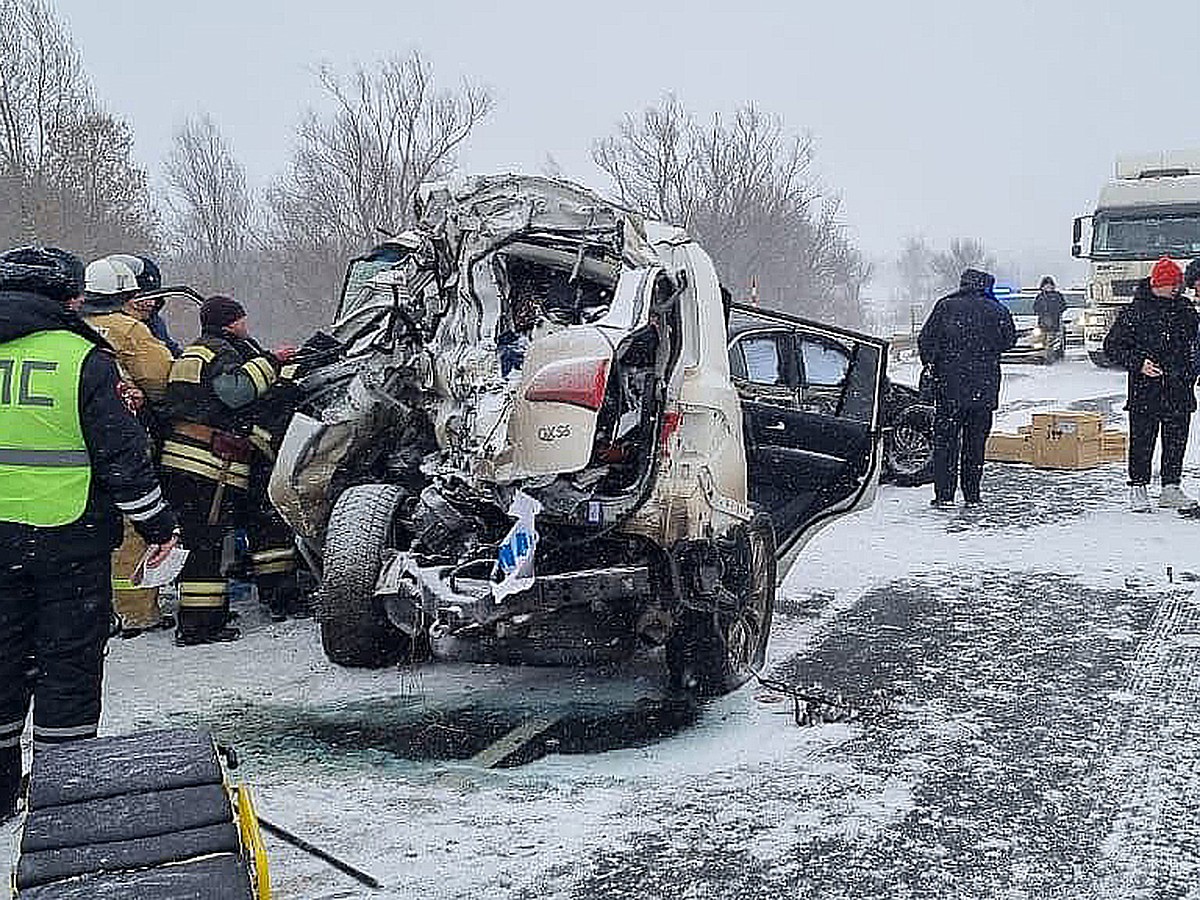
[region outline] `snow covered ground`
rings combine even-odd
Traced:
[[[340,671],[325,661],[313,623],[266,624],[253,607],[242,609],[247,635],[237,644],[181,650],[160,634],[111,644],[102,730],[108,734],[171,724],[203,724],[238,747],[263,815],[375,874],[387,887],[376,895],[292,848],[270,841],[275,895],[281,898],[694,898],[989,897],[1193,897],[1200,866],[1200,737],[1193,713],[1200,698],[1200,602],[1192,591],[1200,575],[1200,523],[1166,512],[1129,514],[1120,465],[1062,474],[994,463],[987,466],[982,512],[931,510],[929,489],[883,488],[873,508],[824,530],[801,554],[780,595],[769,657],[772,676],[852,703],[861,715],[849,723],[796,727],[786,698],[753,685],[696,710],[660,695],[661,661],[648,656],[615,671],[521,669],[458,663],[380,672]],[[1054,367],[1007,367],[997,427],[1012,431],[1040,408],[1095,408],[1121,429],[1124,378],[1075,356]],[[550,723],[522,766],[485,770],[468,758],[511,728],[539,717]],[[1199,435],[1193,434],[1183,487],[1200,492]]]

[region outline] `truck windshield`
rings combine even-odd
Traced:
[[[1165,255],[1185,259],[1200,255],[1200,211],[1167,215],[1159,214],[1116,215],[1097,212],[1094,222],[1092,256],[1101,258],[1150,260]]]

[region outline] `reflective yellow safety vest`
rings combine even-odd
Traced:
[[[91,466],[83,434],[79,406],[79,394],[83,361],[95,344],[72,332],[59,330],[36,333],[0,344],[0,521],[43,527],[61,526],[78,520],[86,509],[91,479]]]

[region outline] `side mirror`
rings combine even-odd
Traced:
[[[1071,253],[1073,257],[1078,258],[1082,256],[1082,246],[1078,243],[1074,243],[1071,249]]]
[[[1079,247],[1082,235],[1082,217],[1075,217],[1073,225],[1073,237],[1072,239],[1076,249]],[[1075,256],[1079,255],[1078,253],[1074,253]]]

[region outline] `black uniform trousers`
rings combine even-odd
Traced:
[[[936,410],[934,422],[934,471],[935,499],[952,502],[960,482],[965,502],[979,502],[986,442],[993,423],[993,410],[985,407],[964,407],[949,409],[939,405]]]
[[[1149,485],[1151,478],[1151,466],[1155,445],[1160,432],[1162,441],[1161,470],[1161,484],[1166,485],[1178,485],[1181,481],[1183,463],[1190,426],[1190,413],[1174,416],[1165,416],[1129,411],[1130,427],[1128,465],[1130,485]]]
[[[99,554],[80,556],[76,545],[56,553],[48,542],[36,541],[24,548],[0,547],[0,818],[15,807],[21,772],[20,739],[32,700],[35,744],[48,744],[95,737],[100,714],[104,647],[113,630],[110,550],[106,546]]]
[[[230,619],[229,583],[222,567],[225,536],[237,526],[244,516],[245,490],[231,484],[220,485],[211,479],[172,467],[164,461],[161,473],[163,489],[180,522],[183,545],[189,549],[189,555],[178,578],[179,596],[177,615],[177,630],[181,641],[200,643],[212,640],[225,628]]]
[[[267,493],[274,456],[260,450],[251,465],[249,488],[247,535],[250,552],[250,575],[258,590],[259,600],[267,606],[275,619],[304,613],[297,577],[297,554],[293,532],[274,507]]]

